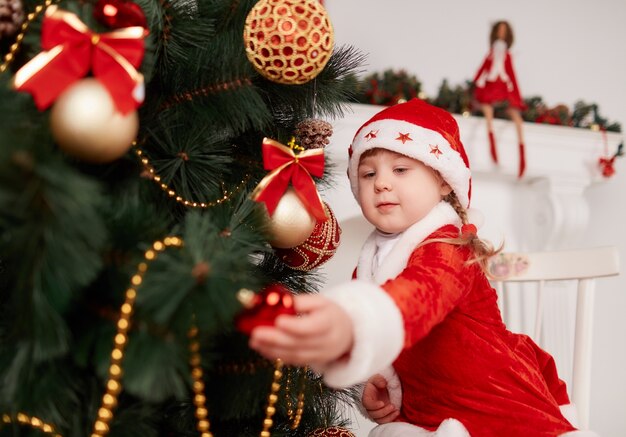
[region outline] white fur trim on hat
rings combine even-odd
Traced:
[[[354,196],[358,199],[358,168],[360,157],[365,151],[375,148],[380,148],[396,152],[418,160],[439,172],[444,179],[452,188],[463,206],[469,207],[470,170],[466,165],[461,156],[439,132],[402,120],[390,119],[381,119],[365,125],[358,131],[351,145],[352,154],[349,161],[348,174]]]
[[[381,371],[391,364],[400,353],[404,343],[404,331],[402,315],[392,299],[382,288],[369,282],[358,280],[354,280],[323,291],[323,295],[341,306],[348,314],[353,324],[354,336],[352,349],[347,357],[338,360],[323,368],[315,368],[314,370],[324,375],[324,380],[328,386],[338,388],[347,387],[365,381],[371,376]]]

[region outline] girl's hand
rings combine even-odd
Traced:
[[[269,359],[280,358],[285,364],[301,366],[307,365],[318,366],[324,366],[346,354],[351,350],[353,342],[353,328],[351,319],[345,311],[336,303],[320,295],[298,295],[293,297],[295,309],[299,314],[298,316],[282,315],[276,318],[274,327],[261,326],[254,329],[250,337],[250,347]]]
[[[387,386],[387,381],[381,374],[376,374],[368,380],[364,389],[361,401],[370,418],[378,424],[382,424],[391,422],[397,418],[400,412],[395,406],[391,403]]]

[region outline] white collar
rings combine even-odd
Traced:
[[[459,216],[449,203],[441,200],[425,217],[408,228],[402,233],[390,252],[380,264],[377,270],[373,271],[372,264],[377,249],[376,240],[377,232],[373,231],[364,244],[360,254],[357,269],[357,275],[358,279],[372,280],[377,284],[381,284],[388,280],[397,276],[404,270],[415,247],[436,230],[445,225],[452,224],[459,227],[461,223]]]

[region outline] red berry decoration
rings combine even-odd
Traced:
[[[310,236],[301,244],[293,248],[281,249],[275,248],[276,255],[286,264],[293,269],[297,270],[308,271],[320,266],[331,258],[335,254],[340,242],[341,229],[334,214],[328,205],[324,203],[324,208],[329,218],[325,221],[321,222],[317,222]]]
[[[114,29],[137,26],[147,28],[147,23],[144,12],[138,4],[125,0],[98,0],[94,7],[94,17],[102,24]]]
[[[295,315],[294,303],[292,294],[280,284],[272,284],[257,294],[249,290],[242,289],[237,296],[239,300],[246,308],[236,319],[235,323],[238,330],[249,335],[253,329],[259,326],[273,326],[275,318],[282,314]]]

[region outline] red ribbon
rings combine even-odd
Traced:
[[[471,237],[475,237],[477,234],[477,227],[473,224],[463,224],[461,228],[461,236],[467,238]]]
[[[320,222],[328,219],[314,181],[311,176],[322,177],[324,169],[324,150],[320,148],[307,150],[296,155],[292,149],[272,139],[264,138],[262,145],[264,168],[272,171],[260,182],[252,196],[255,201],[264,202],[271,217],[279,202],[291,182],[296,193],[309,212]]]
[[[107,33],[99,34],[92,32],[75,14],[50,6],[46,11],[42,26],[41,43],[43,51],[25,65],[16,73],[14,85],[16,89],[31,93],[39,110],[46,109],[68,87],[77,80],[83,77],[91,70],[93,74],[108,90],[119,112],[126,114],[136,109],[143,101],[143,75],[137,71],[144,54],[144,38],[147,34],[147,30],[139,26],[123,28]]]

